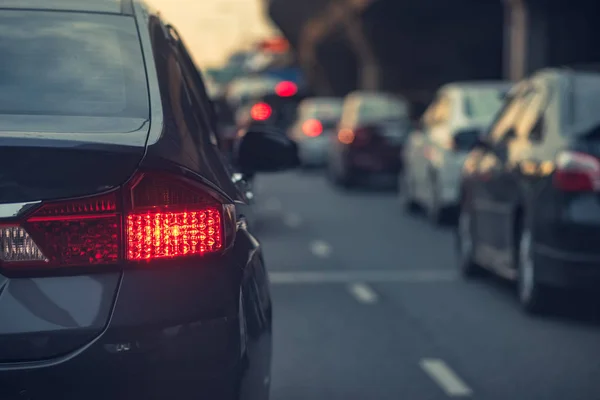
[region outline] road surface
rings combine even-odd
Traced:
[[[334,189],[319,174],[296,172],[258,177],[257,190],[258,236],[264,247],[271,280],[274,303],[274,353],[272,383],[272,400],[384,400],[391,399],[438,400],[454,398],[495,400],[592,400],[600,398],[600,313],[589,303],[567,299],[568,307],[552,316],[543,318],[528,317],[519,310],[511,285],[491,277],[472,282],[463,281],[457,274],[454,263],[452,230],[431,227],[423,217],[406,215],[400,208],[394,193],[374,189],[346,192]]]

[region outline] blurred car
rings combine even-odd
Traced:
[[[214,120],[204,83],[179,35],[156,14],[138,2],[81,0],[3,0],[0,9],[0,26],[2,30],[0,74],[0,122],[2,141],[0,148],[0,366],[0,400],[27,399],[100,400],[149,399],[269,399],[271,347],[271,297],[261,247],[245,223],[246,198],[219,153]],[[256,172],[285,169],[295,164],[294,143],[264,132],[248,132],[237,151],[242,171]]]
[[[318,167],[326,165],[327,159],[327,152],[332,135],[336,135],[336,129],[341,117],[342,112],[343,100],[339,98],[319,97],[304,99],[299,105],[297,111],[297,118],[288,131],[288,136],[298,144],[300,160],[303,166],[308,167]]]
[[[431,221],[435,224],[453,221],[456,216],[456,209],[459,199],[459,184],[462,165],[468,153],[473,147],[479,135],[486,129],[503,104],[503,99],[512,84],[504,82],[465,82],[448,84],[439,89],[434,100],[424,113],[418,129],[412,131],[403,150],[404,169],[399,176],[399,195],[404,206],[409,210],[415,209],[417,205],[425,207]]]
[[[362,179],[378,175],[393,177],[396,181],[396,176],[401,168],[400,154],[405,139],[410,131],[411,125],[408,102],[389,94],[374,92],[353,92],[346,97],[344,101],[342,115],[337,133],[331,137],[328,153],[328,175],[334,184],[344,187],[350,187],[360,183]]]
[[[518,296],[523,309],[529,312],[548,311],[557,288],[598,290],[600,286],[600,154],[600,116],[597,106],[600,102],[600,73],[563,69],[542,70],[516,85],[509,94],[502,109],[488,131],[465,161],[460,189],[460,214],[456,235],[459,266],[464,276],[471,278],[485,268],[501,276],[518,282]]]
[[[245,105],[237,110],[236,115],[236,120],[238,128],[242,131],[252,127],[261,128],[280,132],[282,135],[286,135],[289,128],[295,120],[298,106],[308,95],[307,91],[299,87],[294,83],[290,81],[277,81],[272,90],[254,95],[247,98]]]

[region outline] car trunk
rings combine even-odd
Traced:
[[[133,173],[144,155],[148,124],[136,119],[81,118],[59,117],[45,118],[0,116],[0,126],[11,130],[0,134],[0,224],[9,224],[13,215],[23,210],[26,203],[46,200],[70,198],[98,193],[123,184]],[[42,360],[64,355],[86,344],[102,332],[110,316],[121,274],[117,272],[69,276],[25,275],[0,269],[0,363]],[[4,235],[0,235],[0,242],[11,243]]]

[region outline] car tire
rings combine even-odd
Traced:
[[[536,275],[537,266],[533,252],[533,240],[531,230],[526,228],[518,230],[515,262],[517,263],[517,289],[519,302],[523,310],[528,314],[537,315],[545,314],[548,310],[552,296],[551,289],[538,282]]]
[[[484,271],[482,267],[475,262],[474,249],[473,228],[471,214],[466,205],[461,203],[459,210],[458,222],[455,231],[455,240],[458,266],[461,274],[464,278],[469,279],[475,278],[481,276]]]
[[[418,205],[413,196],[412,191],[412,185],[409,177],[405,171],[401,171],[398,175],[398,181],[397,185],[398,197],[401,205],[403,209],[407,212],[411,214],[415,213],[418,209]]]
[[[431,178],[429,183],[431,192],[430,194],[431,198],[431,202],[427,206],[427,215],[431,223],[435,226],[441,226],[446,222],[447,218],[447,213],[446,208],[440,205],[439,195],[437,183],[435,179]]]

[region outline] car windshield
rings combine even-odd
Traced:
[[[134,19],[130,17],[113,15],[34,11],[3,10],[0,19],[0,114],[17,115],[80,116],[149,118],[147,83],[140,43]]]
[[[469,119],[484,120],[491,120],[496,114],[502,106],[507,92],[508,91],[495,88],[483,88],[481,89],[471,89],[464,94],[464,106],[465,114]]]

